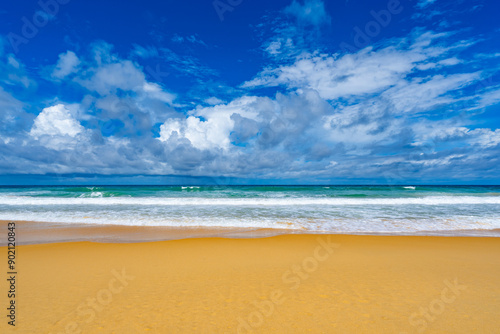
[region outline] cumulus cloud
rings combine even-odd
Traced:
[[[493,82],[485,86],[480,83],[494,71],[484,69],[478,59],[468,57],[469,52],[458,53],[475,45],[469,40],[461,40],[452,33],[438,33],[418,28],[405,37],[388,40],[350,54],[324,52],[308,41],[329,19],[322,1],[309,0],[302,2],[295,1],[285,9],[288,21],[281,17],[269,36],[261,40],[266,57],[260,71],[239,87],[228,92],[228,87],[208,79],[217,75],[194,57],[183,57],[167,48],[134,45],[127,60],[113,52],[112,46],[103,42],[94,43],[89,53],[64,52],[53,67],[52,76],[66,85],[78,85],[82,97],[57,98],[45,109],[31,108],[12,92],[11,87],[23,87],[22,76],[30,82],[22,63],[12,56],[1,55],[0,67],[7,70],[0,75],[4,88],[0,88],[0,106],[4,111],[0,117],[0,170],[8,171],[10,166],[23,165],[23,172],[130,174],[220,176],[267,178],[383,178],[391,180],[429,175],[474,175],[479,170],[499,170],[492,162],[500,152],[500,131],[490,124],[480,124],[475,117],[486,107],[500,103],[498,85]],[[143,60],[162,59],[168,66],[200,81],[186,96],[166,84],[147,80]],[[196,40],[178,36],[178,42],[197,44]]]
[[[69,110],[62,104],[60,104],[50,107],[44,108],[40,114],[36,118],[29,134],[36,139],[42,136],[64,136],[75,137],[83,131],[83,127],[73,118]]]
[[[202,149],[212,149],[217,148],[228,149],[230,145],[229,135],[234,125],[234,121],[230,118],[233,114],[237,114],[241,116],[256,117],[258,112],[252,106],[260,99],[256,97],[244,97],[235,100],[228,104],[196,109],[188,113],[193,114],[185,119],[170,119],[161,125],[161,130],[159,140],[166,142],[172,140],[187,139],[195,148]]]
[[[168,146],[177,145],[215,154],[216,160],[211,160],[204,164],[204,171],[210,175],[221,173],[233,175],[255,175],[265,171],[275,173],[290,168],[294,169],[293,174],[297,174],[299,169],[297,162],[285,166],[281,162],[307,159],[316,162],[321,166],[331,166],[330,160],[321,162],[333,153],[334,144],[326,139],[327,131],[321,127],[323,115],[333,112],[332,107],[313,90],[289,95],[277,94],[274,99],[264,97],[250,96],[239,98],[227,104],[192,110],[187,118],[170,119],[161,126],[161,136],[157,139]]]
[[[69,110],[62,104],[59,104],[50,107],[44,108],[40,114],[35,119],[32,127],[29,133],[30,136],[41,143],[45,146],[55,150],[69,149],[68,145],[74,145],[83,140],[81,135],[85,132],[84,127],[74,118]]]
[[[91,57],[82,57],[81,71],[71,80],[87,89],[89,93],[85,97],[80,105],[81,117],[87,127],[100,129],[103,137],[116,136],[131,136],[135,137],[152,134],[152,127],[156,124],[164,121],[165,117],[175,113],[172,107],[177,96],[158,84],[147,80],[143,68],[136,63],[129,60],[123,59],[112,53],[112,46],[105,43],[97,43],[92,49]]]

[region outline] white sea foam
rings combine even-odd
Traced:
[[[492,230],[500,228],[500,220],[496,218],[479,218],[469,217],[401,219],[387,219],[378,217],[322,219],[279,219],[267,217],[245,219],[232,217],[202,217],[198,216],[169,218],[160,215],[146,216],[130,212],[113,213],[83,212],[79,211],[65,212],[18,212],[0,213],[0,220],[18,220],[63,223],[108,224],[138,226],[194,227],[227,228],[259,228],[282,229],[309,232],[348,233],[412,233],[426,231]]]
[[[0,220],[22,220],[61,223],[107,224],[143,226],[256,228],[284,229],[298,231],[324,233],[419,233],[425,231],[454,231],[471,230],[478,231],[500,229],[500,194],[494,189],[476,189],[470,193],[468,189],[456,188],[425,189],[425,187],[400,186],[395,190],[391,189],[331,188],[332,191],[309,189],[281,189],[277,191],[265,191],[243,188],[201,189],[196,186],[184,186],[166,189],[140,189],[92,187],[83,190],[54,188],[51,192],[44,189],[40,191],[17,189],[0,192]],[[339,197],[330,197],[325,194],[334,194]]]
[[[40,197],[16,196],[0,196],[0,205],[21,206],[34,205],[32,206],[73,205],[117,205],[158,206],[296,206],[319,205],[329,206],[374,205],[392,206],[393,205],[457,205],[500,204],[500,196],[433,196],[409,198],[313,198],[309,197],[303,198],[299,197],[291,198],[212,198],[190,197],[100,197],[103,195],[99,193],[94,196],[82,198]]]

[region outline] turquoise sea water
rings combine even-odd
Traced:
[[[393,233],[397,234],[470,230],[483,231],[500,229],[500,186],[407,186],[161,186],[5,187],[0,188],[0,220],[23,220],[70,223],[141,225],[162,226],[274,228],[323,233]]]

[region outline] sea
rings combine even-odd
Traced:
[[[388,186],[324,186],[72,186],[0,187],[0,220],[34,221],[73,224],[113,224],[118,225],[221,228],[273,229],[304,233],[379,234],[476,235],[499,236],[500,226],[500,186],[418,186],[410,185]]]

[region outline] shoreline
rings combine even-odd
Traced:
[[[18,246],[18,285],[16,333],[133,333],[142,332],[175,333],[197,332],[214,333],[404,333],[493,333],[499,328],[498,307],[500,300],[500,287],[497,283],[500,276],[500,238],[484,238],[399,236],[303,235],[282,235],[266,238],[197,238],[153,242],[123,243],[72,242],[23,245]],[[0,324],[0,333],[12,331],[3,320]],[[0,290],[7,291],[6,281],[2,280]]]
[[[0,226],[7,226],[7,222],[15,222],[17,231],[17,242],[22,245],[68,242],[81,242],[85,241],[107,243],[127,243],[150,242],[197,238],[263,238],[281,235],[311,235],[392,236],[452,237],[478,237],[483,238],[500,237],[500,229],[484,230],[425,231],[409,233],[371,232],[334,233],[333,231],[316,231],[297,229],[288,229],[219,227],[215,228],[201,227],[179,227],[134,225],[115,225],[109,224],[105,225],[82,223],[61,223],[28,221],[0,220]],[[7,238],[7,229],[0,229],[0,246],[5,246]]]

